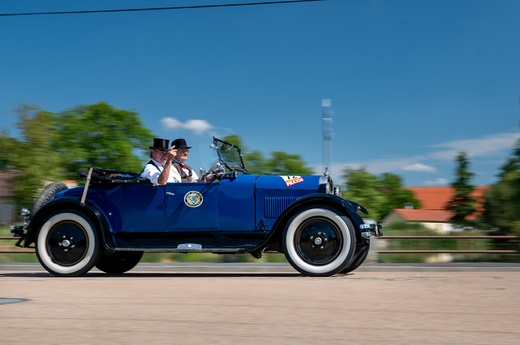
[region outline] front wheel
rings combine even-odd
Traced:
[[[359,253],[357,253],[353,261],[347,266],[339,273],[343,274],[346,274],[353,271],[359,267],[365,260],[368,255],[370,248],[370,244],[368,244],[359,249]]]
[[[330,276],[339,272],[348,265],[354,255],[356,240],[354,227],[350,219],[333,209],[321,207],[313,207],[302,210],[292,217],[287,224],[283,237],[283,249],[288,262],[297,270],[305,275],[314,276]]]
[[[89,218],[81,212],[73,210],[63,210],[51,214],[43,223],[38,234],[36,244],[36,251],[37,257],[41,264],[47,271],[56,276],[81,276],[90,270],[96,263],[100,255],[100,243],[98,234],[95,227]]]

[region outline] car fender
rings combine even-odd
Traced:
[[[63,197],[63,198],[53,200],[43,206],[30,221],[27,234],[24,243],[24,247],[28,247],[35,242],[37,236],[40,229],[48,215],[58,210],[62,210],[66,208],[80,211],[85,213],[94,223],[100,234],[104,248],[108,249],[113,247],[110,239],[109,232],[110,226],[106,218],[99,209],[89,202],[83,204],[76,198]]]
[[[267,240],[267,242],[277,242],[281,237],[287,222],[298,210],[311,205],[315,205],[331,207],[337,209],[352,221],[356,229],[356,237],[361,238],[361,226],[364,222],[360,215],[356,213],[358,210],[368,214],[365,208],[357,203],[347,200],[335,195],[320,193],[314,193],[300,198],[285,209],[275,222],[271,234]]]

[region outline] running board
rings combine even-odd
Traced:
[[[179,244],[176,248],[172,247],[143,247],[139,248],[133,247],[117,247],[113,250],[118,251],[126,251],[153,252],[160,253],[158,252],[181,253],[223,253],[221,254],[231,253],[235,254],[240,253],[247,253],[246,248],[241,247],[239,248],[221,248],[209,247],[203,248],[202,245],[194,243],[185,243],[183,244]]]

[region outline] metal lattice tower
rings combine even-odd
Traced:
[[[327,167],[330,174],[331,172],[331,153],[332,139],[334,138],[334,134],[332,128],[333,118],[333,111],[331,103],[331,99],[322,99],[322,122],[323,144],[323,172]]]

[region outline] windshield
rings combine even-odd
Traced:
[[[246,174],[250,174],[245,167],[243,161],[241,151],[239,147],[225,141],[213,137],[213,143],[217,152],[220,161],[225,165],[228,170],[241,172]]]

